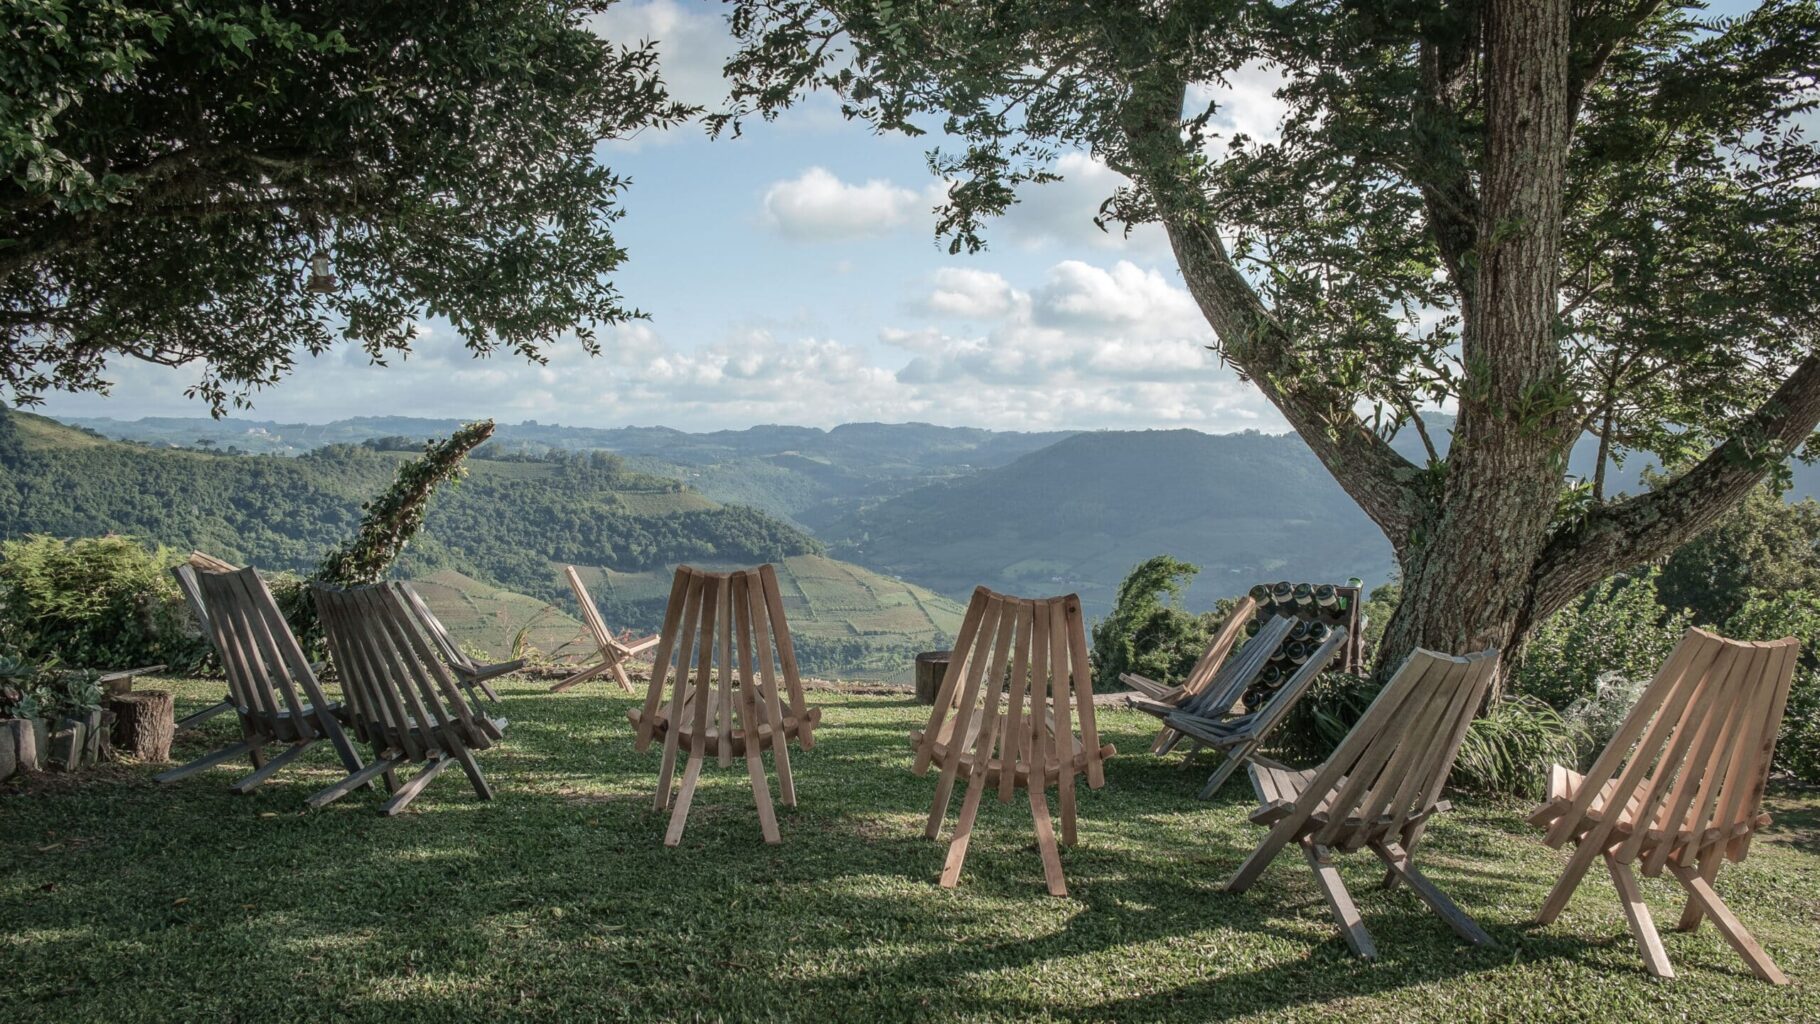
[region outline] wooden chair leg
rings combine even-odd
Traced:
[[[1620,862],[1608,852],[1604,859],[1615,886],[1630,928],[1637,942],[1646,967],[1650,974],[1658,978],[1673,979],[1674,973],[1633,870],[1629,864]]]
[[[237,795],[246,795],[252,792],[317,741],[312,739],[292,744],[276,755],[266,760],[265,764],[250,774],[230,785],[230,791]]]
[[[934,797],[925,828],[925,837],[932,840],[939,836],[941,826],[950,805],[955,777],[954,772],[944,771],[939,777]]]
[[[611,672],[623,691],[627,693],[634,693],[634,687],[630,678],[623,666],[623,661],[616,659],[611,663]]]
[[[1492,946],[1496,943],[1480,926],[1416,868],[1403,848],[1396,843],[1372,843],[1371,848],[1387,866],[1465,941],[1478,946]]]
[[[1778,986],[1788,984],[1788,979],[1740,922],[1697,869],[1671,864],[1670,869],[1705,915],[1711,918],[1715,927],[1732,947],[1737,951],[1758,978]]]
[[[1198,794],[1198,798],[1204,800],[1211,799],[1223,786],[1230,777],[1245,762],[1245,755],[1250,751],[1250,744],[1242,744],[1227,751],[1225,759],[1209,777],[1207,782]]]
[[[1165,726],[1158,732],[1151,745],[1150,750],[1153,755],[1160,755],[1166,753],[1175,742],[1179,734],[1171,727]]]
[[[594,678],[608,670],[608,664],[603,661],[582,669],[563,679],[551,686],[549,692],[554,693],[563,692],[581,683]]]
[[[463,769],[480,800],[492,800],[494,795],[471,751],[464,746],[456,744],[447,753],[456,759]]]
[[[401,786],[379,810],[383,815],[394,816],[406,808],[454,759],[438,754],[433,756],[415,776]]]
[[[392,777],[395,783],[394,768],[406,760],[405,755],[394,753],[390,754],[376,754],[376,759],[358,772],[353,773],[309,797],[305,802],[309,808],[318,809],[371,782],[374,778],[383,774]],[[396,790],[395,784],[388,791]]]
[[[159,774],[153,778],[157,783],[171,783],[240,756],[249,754],[253,748],[251,743],[243,740],[217,750],[178,767]]]
[[[956,829],[951,841],[940,878],[940,885],[945,888],[954,888],[958,883],[960,875],[969,847],[971,831],[975,821],[984,790],[985,771],[974,771],[970,777]]]
[[[1707,852],[1699,859],[1698,868],[1701,877],[1705,879],[1709,886],[1713,883],[1724,860],[1724,855],[1720,846],[1709,847]],[[1683,913],[1676,926],[1676,931],[1687,932],[1696,931],[1704,918],[1704,914],[1698,902],[1690,896],[1687,901]]]
[[[757,730],[753,729],[748,733],[746,745],[746,760],[756,808],[759,816],[763,836],[766,843],[774,845],[782,843],[770,791],[769,782],[765,774],[762,757],[757,737]]]
[[[662,812],[670,806],[674,773],[679,754],[679,736],[675,729],[667,728],[663,743],[661,764],[654,799],[654,810]]]
[[[1067,892],[1049,810],[1044,789],[1039,785],[1027,788],[1036,834],[1039,853],[1042,860],[1047,888],[1052,896],[1065,897]]]
[[[264,741],[256,739],[248,739],[248,758],[255,770],[263,768],[266,762],[264,751]]]
[[[1348,945],[1356,956],[1368,960],[1375,959],[1377,955],[1374,943],[1337,871],[1333,865],[1329,850],[1304,836],[1300,843],[1305,858],[1313,871],[1317,882]]]
[[[1225,883],[1224,890],[1231,893],[1241,893],[1248,889],[1288,842],[1290,837],[1280,834],[1274,828]]]
[[[679,845],[683,834],[689,809],[700,775],[705,755],[698,751],[692,751],[688,759],[664,840],[665,846],[674,847]],[[664,792],[669,788],[665,785]]]
[[[1058,793],[1062,826],[1061,839],[1063,845],[1071,849],[1077,845],[1076,824],[1076,801],[1073,774],[1069,766],[1063,766]]]
[[[1551,924],[1566,906],[1576,888],[1601,852],[1588,843],[1583,842],[1577,846],[1566,867],[1536,917],[1536,923],[1543,925]]]
[[[231,700],[223,700],[219,702],[176,721],[174,728],[174,732],[182,732],[188,730],[217,715],[232,710],[234,706]]]

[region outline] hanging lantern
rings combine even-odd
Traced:
[[[311,260],[311,270],[306,286],[307,291],[322,294],[334,293],[338,287],[338,280],[332,272],[329,256],[325,250],[317,249]]]

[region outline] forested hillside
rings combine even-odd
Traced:
[[[713,501],[748,505],[794,523],[817,528],[864,504],[880,501],[921,485],[995,467],[1068,436],[1069,432],[1023,433],[919,424],[854,423],[829,429],[768,425],[695,434],[664,427],[590,428],[528,422],[498,426],[490,450],[501,453],[540,454],[549,451],[606,451],[623,456],[630,467],[682,480]],[[200,447],[295,456],[332,443],[358,443],[396,437],[420,439],[449,434],[457,421],[388,416],[345,419],[320,425],[256,420],[152,417],[135,420],[79,419],[69,421],[110,437],[167,446]]]
[[[200,548],[227,559],[273,569],[310,569],[330,546],[347,538],[358,523],[361,502],[379,492],[415,446],[401,439],[330,445],[294,458],[151,448],[112,441],[34,415],[6,411],[0,414],[0,538],[41,532],[66,537],[121,532],[181,549]],[[714,566],[780,562],[822,553],[819,541],[751,507],[719,505],[681,482],[637,471],[612,454],[552,452],[537,457],[508,454],[471,458],[466,479],[436,495],[422,533],[400,561],[399,574],[417,578],[449,570],[574,611],[559,565],[572,562],[643,580],[660,580],[679,561]],[[799,606],[805,635],[854,641],[804,652],[824,672],[846,667],[832,656],[879,663],[930,646],[959,619],[951,601],[849,566],[854,583],[843,597]],[[606,587],[594,595],[615,628],[654,629],[659,622],[667,587]],[[869,628],[865,625],[901,606],[930,607],[935,614],[896,619],[904,628]],[[818,612],[831,615],[829,623],[811,621]]]
[[[843,519],[823,533],[837,555],[956,596],[978,582],[1025,595],[1077,590],[1090,616],[1106,614],[1118,583],[1137,563],[1163,552],[1202,567],[1187,596],[1189,607],[1204,608],[1261,580],[1363,577],[1372,586],[1386,581],[1394,564],[1388,542],[1337,486],[1297,437],[1254,433],[1217,435],[1180,430],[1079,434],[997,469],[918,489]]]

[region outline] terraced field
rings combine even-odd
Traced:
[[[512,658],[515,644],[521,633],[530,646],[548,657],[582,656],[593,651],[581,622],[559,608],[523,594],[486,584],[452,570],[445,570],[411,581],[414,587],[463,648],[492,661]]]

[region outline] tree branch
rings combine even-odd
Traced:
[[[1810,353],[1780,387],[1722,444],[1691,469],[1656,490],[1593,510],[1570,530],[1558,534],[1546,548],[1533,573],[1537,619],[1561,607],[1604,576],[1667,554],[1702,533],[1735,507],[1767,473],[1804,443],[1820,421],[1820,352]]]
[[[1376,435],[1353,410],[1354,398],[1309,373],[1291,339],[1235,263],[1219,234],[1199,188],[1181,170],[1193,166],[1180,130],[1186,83],[1168,70],[1152,69],[1134,84],[1122,118],[1131,173],[1149,190],[1188,287],[1216,334],[1222,354],[1274,404],[1337,481],[1383,531],[1401,557],[1419,515],[1421,471]]]

